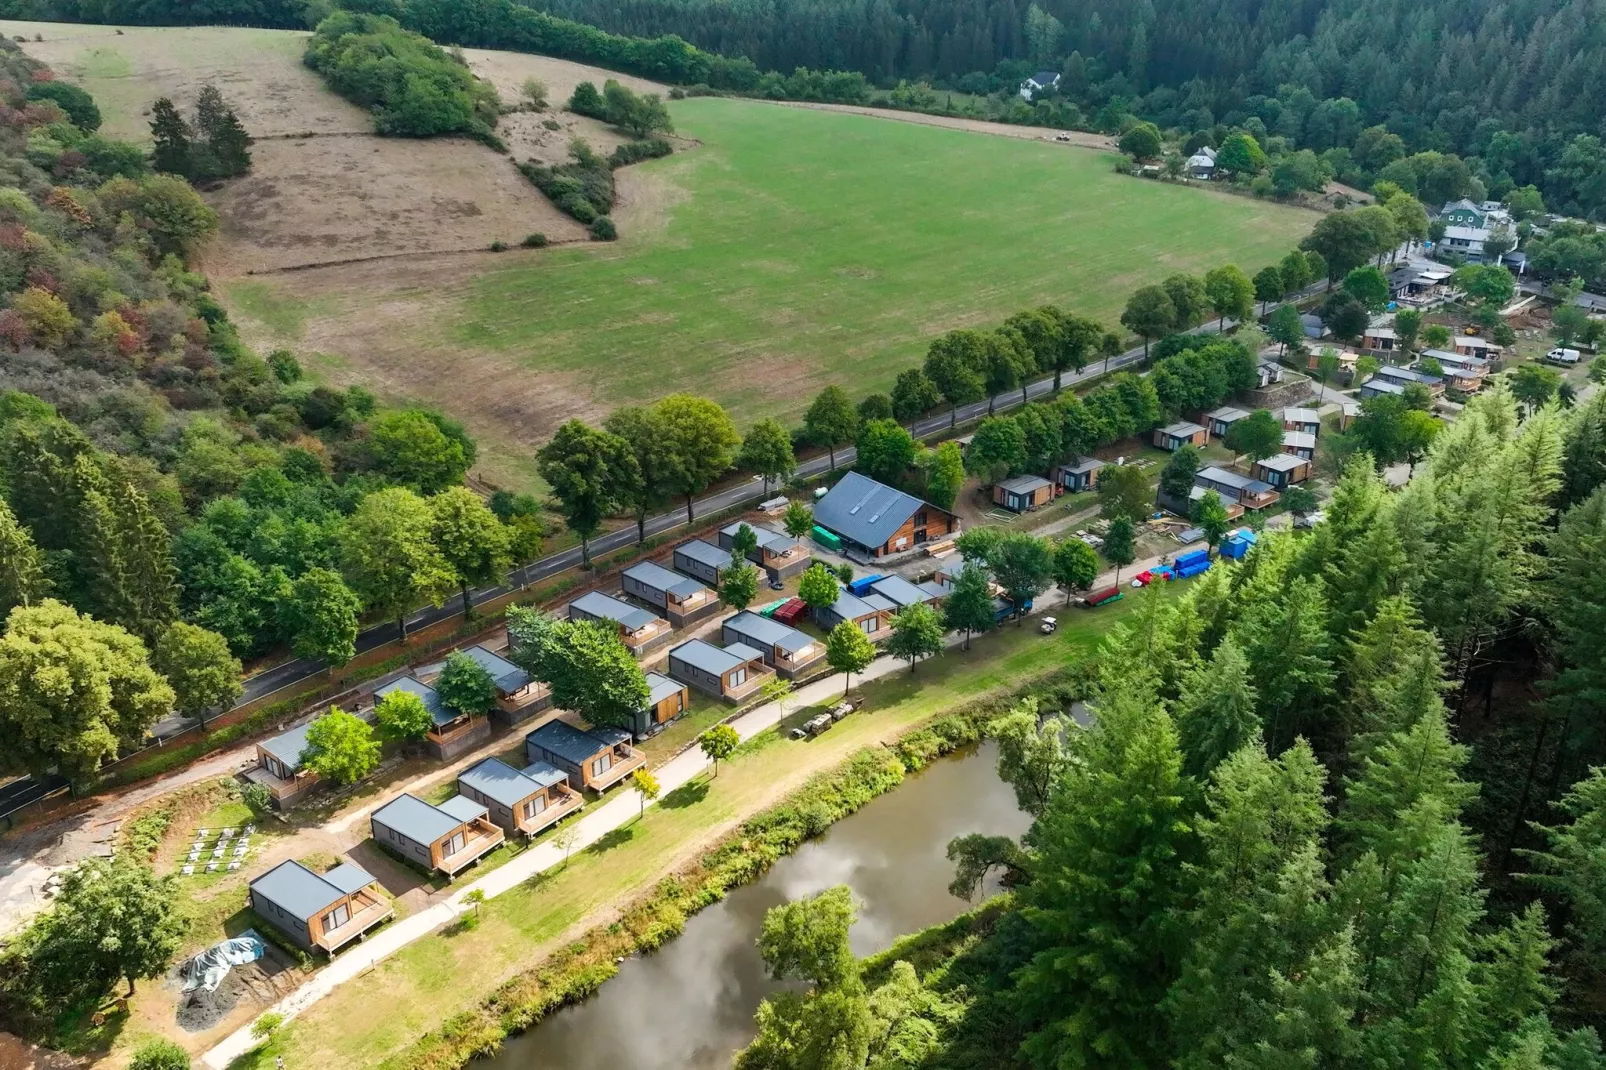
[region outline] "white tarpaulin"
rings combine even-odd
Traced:
[[[253,932],[248,930],[246,934],[220,943],[196,955],[185,966],[182,992],[187,993],[199,988],[209,992],[215,991],[233,966],[246,964],[260,959],[264,953],[264,945]]]

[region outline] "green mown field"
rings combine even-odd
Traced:
[[[631,226],[628,207],[618,246],[558,249],[485,274],[470,286],[451,338],[459,347],[491,349],[534,370],[581,376],[603,405],[647,400],[677,388],[710,393],[745,419],[768,414],[796,416],[805,397],[835,381],[856,397],[889,386],[899,370],[918,362],[932,336],[955,327],[992,324],[1018,308],[1054,301],[1114,326],[1130,291],[1178,270],[1200,272],[1230,260],[1251,273],[1284,253],[1314,225],[1314,213],[1238,197],[1116,175],[1110,157],[1090,150],[840,113],[705,97],[671,105],[678,134],[701,140],[700,148],[640,167],[644,197],[663,206]]]

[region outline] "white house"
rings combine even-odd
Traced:
[[[1038,94],[1050,92],[1056,88],[1060,81],[1060,74],[1049,71],[1040,71],[1023,81],[1018,94],[1028,102],[1033,102]]]
[[[1188,176],[1197,179],[1208,180],[1212,178],[1216,167],[1216,152],[1208,146],[1204,146],[1187,160],[1186,165]]]

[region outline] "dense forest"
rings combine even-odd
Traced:
[[[1569,414],[1548,406],[1525,419],[1503,386],[1474,400],[1442,434],[1406,489],[1390,494],[1367,456],[1353,458],[1315,532],[1267,534],[1242,564],[1217,566],[1174,598],[1154,587],[1090,660],[993,725],[1001,772],[1035,822],[1021,840],[972,834],[953,841],[955,895],[973,895],[986,874],[1001,875],[1013,893],[953,925],[913,936],[861,965],[847,948],[853,901],[845,887],[772,910],[759,944],[775,975],[806,982],[765,1002],[740,1070],[944,1068],[1466,1068],[1470,1070],[1597,1070],[1606,1065],[1598,1033],[1606,958],[1606,739],[1600,734],[1606,400]],[[1077,696],[1089,700],[1092,727],[1077,728],[1066,707]]]

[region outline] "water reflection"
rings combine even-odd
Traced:
[[[741,889],[688,921],[685,933],[652,956],[629,960],[590,1002],[557,1014],[524,1036],[509,1040],[500,1055],[479,1065],[481,1070],[724,1070],[733,1051],[752,1039],[753,1014],[762,998],[777,987],[767,976],[755,942],[764,912],[785,901],[846,882],[862,904],[850,940],[860,956],[881,950],[902,934],[950,919],[967,906],[946,891],[953,870],[944,853],[951,838],[968,833],[1020,834],[1030,819],[1016,808],[1012,791],[995,776],[996,751],[988,744],[975,754],[943,760],[835,826],[825,836],[778,863],[759,883]]]

